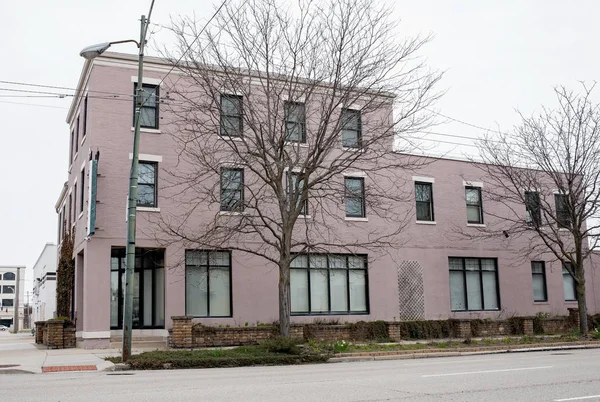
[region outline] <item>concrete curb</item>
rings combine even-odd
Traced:
[[[600,347],[600,341],[599,343],[589,344],[550,346],[496,349],[483,349],[476,351],[436,351],[424,353],[420,351],[416,351],[412,353],[376,355],[376,354],[371,355],[339,357],[329,358],[328,363],[358,362],[367,361],[403,360],[408,359],[420,359],[442,357],[450,357],[465,356],[495,354],[516,353],[538,352],[545,351],[568,350],[595,349]]]
[[[97,364],[97,371],[104,371],[108,372],[112,371],[116,371],[116,365],[113,363],[109,361],[104,361],[104,362]]]

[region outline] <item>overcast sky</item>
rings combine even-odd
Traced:
[[[475,138],[484,132],[470,125],[506,131],[518,122],[515,109],[531,114],[542,104],[553,104],[552,86],[560,84],[576,88],[579,80],[590,82],[598,79],[600,56],[598,50],[600,2],[592,0],[573,2],[541,0],[472,0],[468,1],[426,0],[395,0],[396,13],[407,35],[434,33],[436,38],[423,50],[431,68],[447,71],[441,85],[449,91],[437,105],[437,111],[469,125],[450,120],[432,130],[438,133]],[[71,98],[29,98],[27,93],[6,91],[12,89],[40,91],[39,87],[17,86],[0,82],[0,265],[21,264],[31,268],[47,242],[57,242],[57,217],[54,207],[67,175],[69,132],[65,119]],[[139,37],[139,16],[147,12],[151,0],[109,0],[95,1],[55,0],[3,1],[0,29],[0,80],[75,88],[84,62],[77,54],[85,46],[100,42]],[[171,16],[196,12],[196,16],[208,18],[221,1],[177,0],[156,0],[152,23],[168,25]],[[428,148],[459,156],[477,151],[471,146],[457,146],[449,143],[473,144],[472,141],[450,136],[430,135],[427,141]],[[161,44],[169,40],[164,31],[155,33],[152,39]],[[122,45],[115,51],[136,53],[134,45]]]

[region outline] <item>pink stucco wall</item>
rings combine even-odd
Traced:
[[[394,320],[399,318],[398,268],[403,261],[417,261],[423,270],[425,318],[474,317],[505,318],[514,315],[531,315],[541,312],[562,315],[577,304],[564,302],[561,266],[558,262],[546,261],[548,302],[533,303],[530,259],[523,255],[523,243],[520,239],[505,238],[499,230],[498,236],[484,240],[477,239],[478,227],[467,226],[464,186],[463,181],[483,182],[484,208],[499,208],[485,200],[485,178],[477,167],[467,162],[443,159],[426,159],[427,163],[416,171],[397,170],[389,175],[398,191],[404,191],[409,201],[397,207],[409,215],[397,247],[378,253],[369,252],[369,293],[370,315],[326,316],[343,321],[372,320]],[[76,254],[83,253],[83,267],[76,267],[78,332],[105,333],[110,329],[110,247],[125,245],[125,211],[132,144],[132,105],[133,81],[137,66],[135,62],[112,59],[107,55],[93,65],[88,81],[86,74],[79,84],[89,90],[87,135],[72,166],[67,183],[70,189],[91,152],[100,151],[96,234],[85,239],[87,220],[87,176],[84,215],[76,221]],[[278,319],[277,283],[278,273],[275,265],[255,256],[234,251],[232,269],[233,318],[197,319],[209,325],[239,325],[271,322]],[[489,312],[450,312],[448,257],[497,257],[501,310]],[[156,216],[178,210],[177,198],[164,180],[166,171],[175,167],[177,156],[173,139],[166,133],[170,116],[161,109],[161,133],[142,130],[139,153],[160,156],[158,179],[158,211],[138,211],[137,247],[162,247],[156,239]],[[172,327],[171,316],[185,314],[184,269],[183,264],[184,246],[180,243],[166,247],[165,309],[166,327]],[[435,224],[420,224],[415,222],[413,176],[433,178]],[[389,222],[378,216],[369,216],[368,222],[344,222],[343,218],[330,223],[341,235],[358,237],[379,229],[384,230]],[[597,311],[596,289],[600,284],[600,279],[588,269],[588,305],[592,313]],[[145,79],[160,79],[166,71],[164,67],[146,63]],[[203,220],[212,218],[214,206],[207,206],[206,215],[195,215],[189,225],[202,225]],[[116,98],[106,98],[93,90],[121,94]],[[315,317],[294,317],[292,322],[311,322]],[[488,228],[498,223],[486,215],[485,221]],[[79,104],[72,115],[74,122],[81,108]],[[465,234],[473,235],[475,239],[466,239]]]

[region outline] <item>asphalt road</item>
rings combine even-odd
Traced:
[[[412,360],[379,361],[298,366],[132,372],[118,372],[70,373],[31,375],[18,374],[0,376],[0,401],[62,401],[108,401],[328,401],[529,401],[600,401],[600,349],[551,352],[516,353],[510,354]]]

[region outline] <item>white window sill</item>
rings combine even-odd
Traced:
[[[307,148],[310,146],[306,143],[304,142],[288,141],[287,141],[283,144],[286,146],[297,146],[301,148]]]
[[[79,220],[80,219],[83,217],[84,212],[82,212],[84,211],[80,212],[77,219]]]
[[[549,305],[551,304],[547,301],[535,301],[534,299],[534,305]]]
[[[561,232],[570,232],[570,229],[566,228],[558,228],[558,231]]]
[[[81,139],[80,146],[84,146],[83,145],[87,137],[87,133],[86,136],[85,136]]]
[[[136,211],[145,212],[160,212],[160,208],[156,207],[148,207],[138,206],[137,208],[136,206]]]
[[[309,215],[300,215],[299,214],[298,219],[311,219],[313,218]]]
[[[486,225],[485,224],[481,224],[467,223],[467,226],[470,227],[486,227]]]
[[[245,140],[239,136],[224,136],[219,133],[217,133],[218,138],[224,141],[235,141],[242,142]]]
[[[426,221],[418,220],[417,219],[416,224],[427,225],[436,225],[436,221]]]
[[[368,218],[366,217],[345,217],[345,220],[348,221],[364,222],[368,222]]]
[[[219,215],[222,216],[240,216],[245,214],[245,212],[233,211],[219,211]]]
[[[161,130],[159,129],[144,128],[140,128],[140,132],[156,134],[161,134]],[[135,127],[131,127],[131,131],[133,132],[135,131]]]
[[[346,147],[342,147],[342,150],[345,152],[357,152],[364,153],[365,151],[364,149],[360,148]]]

